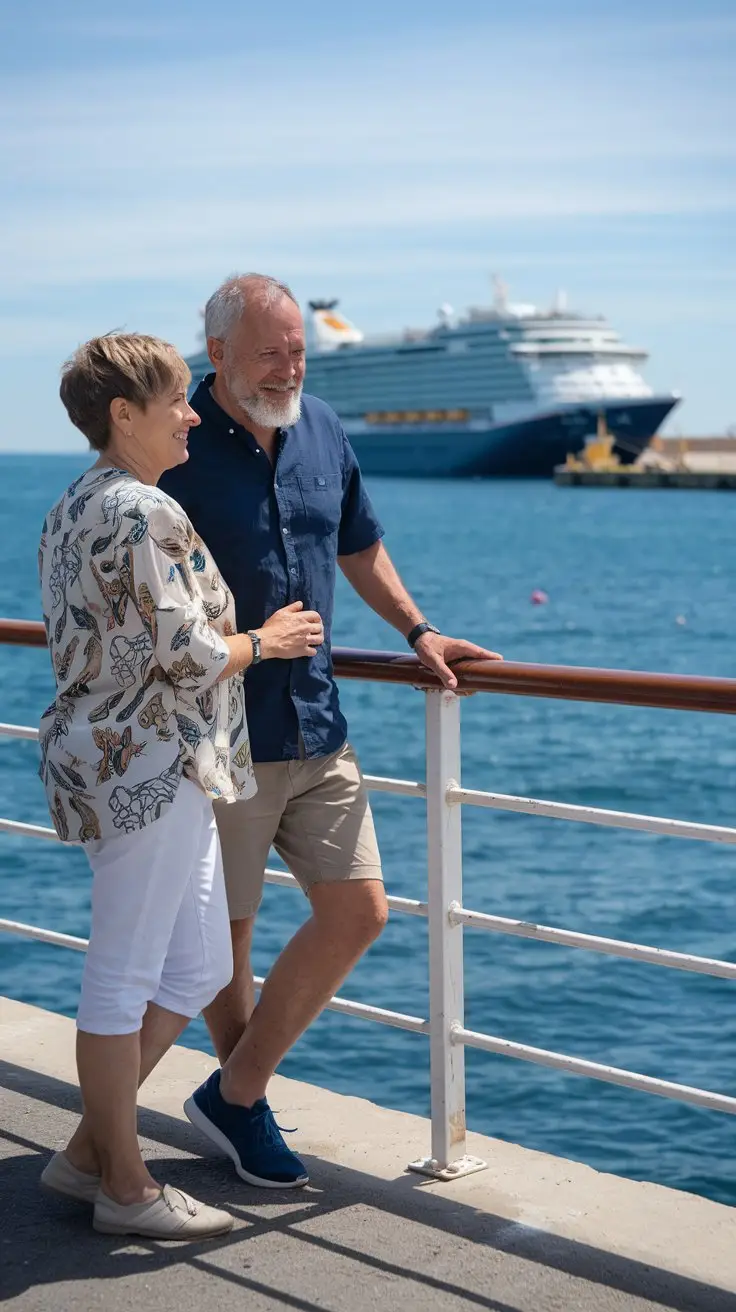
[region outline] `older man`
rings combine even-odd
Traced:
[[[251,633],[254,660],[246,679],[247,710],[258,793],[253,799],[219,808],[218,821],[226,875],[235,965],[233,980],[204,1013],[221,1065],[184,1105],[190,1120],[232,1158],[238,1175],[253,1184],[280,1188],[304,1185],[308,1178],[303,1164],[283,1141],[266,1100],[267,1085],[279,1062],[321,1010],[387,922],[387,907],[373,821],[358,763],[349,743],[332,673],[330,643],[336,564],[366,603],[396,628],[449,689],[457,685],[448,663],[464,657],[495,655],[467,642],[445,637],[425,619],[400,580],[381,541],[383,534],[340,421],[327,404],[301,392],[305,373],[305,326],[290,288],[272,278],[253,274],[228,279],[211,297],[204,312],[207,349],[213,369],[191,398],[202,424],[190,435],[190,460],[164,476],[161,486],[181,503],[211,551],[236,599],[238,630]],[[271,844],[286,862],[311,902],[311,916],[276,959],[256,1007],[249,949]],[[262,659],[260,625],[278,609],[293,605],[293,620],[317,646],[313,656],[291,661]]]

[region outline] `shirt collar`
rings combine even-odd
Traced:
[[[211,388],[217,375],[213,371],[202,379],[191,398],[191,404],[202,419],[214,425],[220,430],[230,432],[234,431],[240,435],[247,434],[254,444],[256,440],[250,430],[229,415],[217,402],[212,395]],[[282,440],[290,430],[280,427],[276,432]]]

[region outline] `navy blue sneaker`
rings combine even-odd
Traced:
[[[303,1162],[286,1145],[266,1098],[258,1099],[250,1109],[226,1102],[220,1092],[220,1070],[216,1069],[184,1104],[184,1111],[191,1122],[233,1160],[237,1174],[249,1184],[271,1188],[293,1188],[307,1185],[309,1177]]]

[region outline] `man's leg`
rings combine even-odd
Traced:
[[[247,1021],[245,954],[241,958],[241,988],[227,1014],[215,1003],[220,1023],[218,1051],[225,1053],[241,1024],[246,1030],[223,1064],[184,1106],[191,1120],[233,1159],[238,1175],[252,1183],[274,1187],[294,1187],[308,1182],[304,1166],[282,1140],[264,1097],[268,1081],[282,1058],[321,1010],[386,923],[387,910],[374,827],[361,774],[352,751],[347,746],[331,757],[288,764],[292,787],[273,843],[309,897],[313,914],[282,951],[265,982],[259,1002]],[[240,835],[241,847],[248,845],[249,836],[245,828]],[[247,932],[242,927],[234,932],[244,942]]]
[[[224,1052],[238,1027],[242,1035],[224,1064],[220,1089],[226,1100],[248,1106],[265,1095],[267,1083],[280,1061],[319,1013],[384,927],[388,914],[373,821],[360,769],[352,749],[348,745],[330,757],[294,762],[287,765],[291,786],[284,803],[274,845],[310,899],[312,914],[282,951],[264,984],[258,1004],[249,1014],[245,980],[253,981],[243,952],[241,987],[230,1014],[233,1025],[222,1046]]]
[[[231,981],[205,1010],[203,1014],[220,1063],[224,1064],[243,1035],[255,1005],[255,991],[251,961],[251,946],[256,914],[261,901],[268,854],[275,839],[291,790],[288,762],[256,763],[254,770],[258,791],[251,799],[230,804],[215,802],[214,807],[221,847],[229,910],[233,956],[233,975]]]
[[[224,1100],[249,1107],[266,1093],[267,1085],[279,1063],[328,1002],[369,946],[377,939],[386,923],[388,912],[383,884],[379,879],[356,879],[338,883],[318,883],[310,891],[312,915],[283,949],[264,984],[259,1001],[240,1040],[225,1063],[220,1085]]]
[[[217,996],[203,1014],[220,1063],[223,1067],[244,1034],[256,1004],[251,955],[252,937],[256,916],[231,921],[231,930],[234,968],[232,980]]]

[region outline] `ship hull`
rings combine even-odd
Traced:
[[[589,436],[595,435],[601,416],[614,440],[614,450],[624,464],[631,463],[644,450],[678,400],[674,395],[569,406],[503,424],[477,428],[419,425],[377,426],[367,429],[344,420],[345,429],[365,475],[417,477],[550,477],[569,454],[579,454]]]

